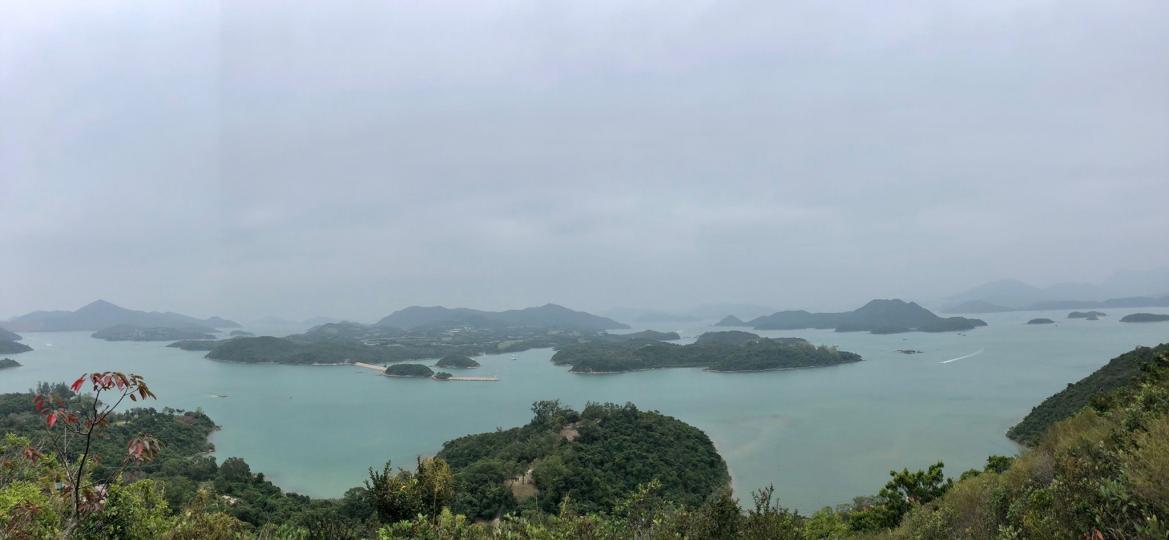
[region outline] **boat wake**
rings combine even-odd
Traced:
[[[972,353],[958,357],[938,362],[940,364],[946,364],[957,361],[973,357],[978,355],[984,352],[984,349],[980,349]]]

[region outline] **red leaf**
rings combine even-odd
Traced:
[[[85,374],[84,374],[76,380],[71,386],[71,390],[75,393],[79,391],[85,379]]]
[[[50,429],[55,425],[57,418],[57,412],[51,412],[47,417],[47,424]]]

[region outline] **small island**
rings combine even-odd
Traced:
[[[1079,319],[1096,320],[1100,317],[1106,316],[1106,313],[1098,311],[1089,311],[1085,312],[1077,311],[1073,311],[1068,314],[1067,319]]]
[[[694,344],[682,345],[654,341],[634,340],[619,342],[590,342],[563,347],[553,355],[552,362],[558,365],[570,365],[572,373],[593,374],[612,373],[674,367],[699,367],[718,372],[743,372],[827,366],[860,361],[860,355],[827,347],[817,347],[800,338],[764,338],[747,331],[705,332]]]
[[[1139,323],[1156,322],[1169,321],[1169,314],[1136,313],[1128,315],[1121,318],[1119,322],[1130,323]]]
[[[439,381],[447,381],[452,378],[452,374],[448,372],[437,372],[432,378]]]
[[[744,321],[733,315],[728,315],[715,324],[715,326],[722,327],[746,327],[751,326]]]
[[[1054,324],[1054,320],[1047,318],[1035,318],[1030,320],[1025,324],[1032,325],[1041,325]]]
[[[430,368],[421,364],[402,363],[400,364],[394,364],[387,367],[384,372],[385,375],[390,377],[413,378],[418,378],[433,377],[434,371]]]
[[[0,340],[0,354],[17,354],[32,351],[33,349],[27,345],[16,341],[6,340]]]
[[[445,356],[436,363],[435,366],[441,368],[445,368],[468,369],[480,367],[479,363],[468,356],[456,354],[450,354]]]
[[[9,358],[0,359],[0,369],[12,368],[22,366],[19,362]]]
[[[986,322],[979,319],[960,317],[941,317],[913,302],[908,302],[898,299],[877,299],[851,312],[835,313],[813,313],[802,310],[783,311],[754,319],[746,324],[758,330],[834,329],[838,332],[869,332],[875,334],[891,334],[914,331],[925,332],[960,332],[986,326]]]
[[[907,355],[918,354],[922,353],[923,351],[918,350],[914,349],[898,349],[896,352]]]
[[[141,327],[130,325],[117,325],[93,333],[92,337],[109,341],[164,341],[187,340],[213,340],[215,336],[208,333],[208,329],[202,328]]]

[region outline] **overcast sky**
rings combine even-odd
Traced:
[[[1012,277],[1038,284],[1102,280],[1117,270],[1169,266],[1169,1],[796,2],[668,1],[507,2],[7,1],[0,8],[0,319],[35,309],[72,309],[98,297],[131,307],[234,317],[326,315],[371,320],[411,303],[503,308],[555,302],[589,311],[621,306],[676,308],[717,301],[750,302],[784,308],[850,308],[872,297],[938,298],[991,279]]]

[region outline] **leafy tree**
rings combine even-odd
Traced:
[[[97,462],[103,457],[94,452],[94,443],[100,432],[108,426],[110,416],[128,396],[132,401],[156,397],[140,375],[115,372],[97,372],[82,375],[69,388],[76,395],[87,381],[91,384],[93,395],[84,400],[77,396],[67,401],[58,393],[36,394],[33,405],[43,417],[50,431],[60,422],[59,435],[54,442],[66,476],[66,494],[72,497],[69,531],[76,529],[85,515],[97,509],[102,502],[103,494],[94,489],[86,468],[90,461]],[[153,459],[161,446],[156,439],[147,435],[140,435],[129,440],[122,466]],[[69,442],[72,436],[80,441],[81,448],[74,461]],[[103,403],[100,399],[104,392],[114,396],[112,403]]]

